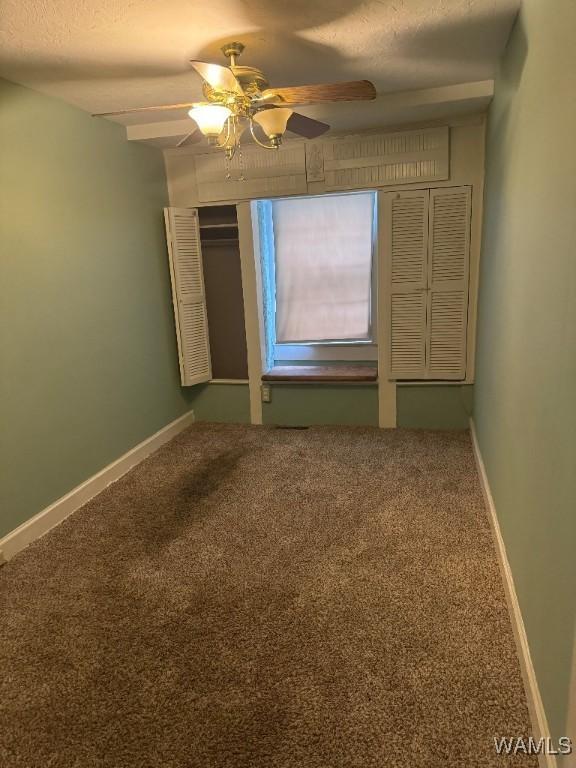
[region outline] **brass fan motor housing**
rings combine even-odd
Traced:
[[[269,88],[269,83],[262,71],[253,67],[235,65],[229,67],[239,82],[243,91],[242,95],[224,90],[220,88],[215,88],[205,81],[203,84],[203,94],[208,101],[223,104],[234,105],[235,111],[241,114],[247,115],[252,104],[252,99],[259,97],[263,91]]]
[[[232,65],[234,63],[233,59],[241,55],[245,48],[245,46],[242,42],[234,41],[224,44],[220,49],[226,58],[232,59]]]
[[[241,54],[246,46],[240,42],[234,41],[224,45],[221,49],[225,57],[229,59],[229,65],[231,70],[239,82],[246,95],[251,98],[258,96],[261,92],[269,87],[269,83],[262,71],[257,68],[237,65],[236,60]]]
[[[241,116],[246,117],[250,114],[252,102],[250,97],[246,94],[241,95],[217,88],[215,88],[206,82],[204,82],[202,88],[204,96],[208,102],[224,105],[228,106],[234,114]]]

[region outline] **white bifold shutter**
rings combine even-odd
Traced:
[[[389,315],[390,321],[390,378],[404,378],[419,379],[425,377],[427,258],[428,224],[428,190],[414,192],[392,193],[386,197],[387,210],[384,219],[387,230],[390,277]]]
[[[189,386],[212,379],[206,306],[198,214],[195,208],[164,208],[177,338],[182,386]]]
[[[468,292],[471,192],[471,187],[436,188],[430,191],[428,275],[427,338],[426,342],[427,378],[442,380],[461,380],[465,378]]]
[[[471,187],[448,187],[429,190],[385,194],[383,219],[388,246],[385,254],[389,272],[388,286],[389,324],[389,378],[395,380],[464,380],[466,372],[466,352],[471,196]]]

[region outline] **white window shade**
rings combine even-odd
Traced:
[[[369,340],[371,336],[371,297],[374,197],[373,193],[339,195],[276,201],[272,202],[275,253],[276,303],[276,339],[278,343],[293,343],[347,340]]]

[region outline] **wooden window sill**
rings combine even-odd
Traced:
[[[377,365],[322,365],[316,364],[303,366],[275,366],[262,375],[262,381],[271,382],[331,382],[335,383],[358,382],[377,382]]]

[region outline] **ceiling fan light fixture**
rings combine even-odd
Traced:
[[[276,140],[282,137],[286,130],[288,120],[293,113],[292,109],[286,108],[280,108],[276,109],[267,109],[257,112],[254,116],[254,121],[259,125],[270,140]]]
[[[363,101],[376,99],[376,91],[373,84],[366,80],[275,88],[270,88],[266,75],[255,67],[238,65],[236,60],[245,48],[242,43],[235,41],[223,45],[222,51],[229,60],[229,66],[193,60],[189,62],[203,81],[204,102],[159,105],[102,113],[96,116],[105,117],[150,111],[167,111],[186,108],[200,130],[188,132],[178,143],[178,148],[189,140],[196,141],[201,134],[208,139],[209,144],[224,150],[228,163],[240,146],[241,135],[247,127],[255,143],[264,149],[278,150],[284,134],[287,130],[306,139],[314,139],[330,130],[329,125],[294,111],[289,107],[299,104],[313,104],[321,102]],[[227,178],[232,178],[228,169]]]
[[[197,124],[201,132],[209,139],[215,140],[223,130],[225,122],[232,113],[228,107],[220,105],[210,104],[196,106],[189,110],[188,114]]]

